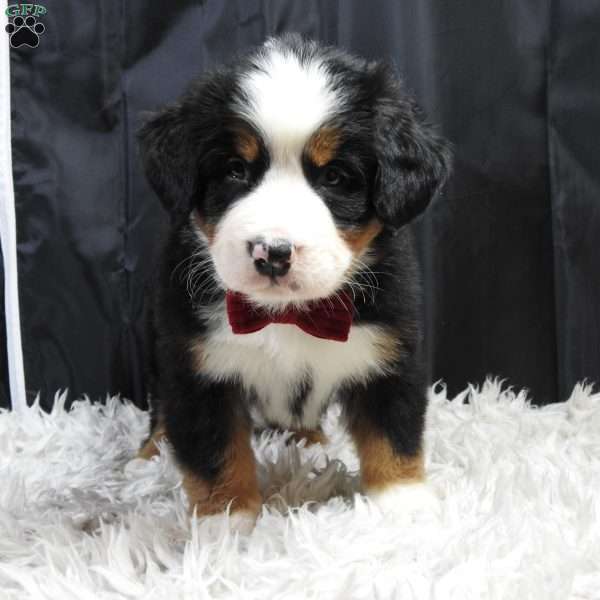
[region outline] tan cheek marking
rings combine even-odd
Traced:
[[[146,460],[150,460],[154,456],[158,455],[159,453],[158,445],[161,440],[166,440],[166,434],[163,426],[159,423],[153,432],[150,438],[149,438],[138,452],[137,457]]]
[[[345,229],[340,231],[341,236],[355,256],[360,256],[378,234],[382,231],[383,227],[381,223],[376,219],[373,219],[361,227],[357,227],[350,229]]]
[[[207,240],[209,245],[213,244],[215,236],[215,231],[216,227],[211,224],[206,222],[196,209],[192,214],[192,218],[195,225],[205,236]]]
[[[350,429],[356,445],[360,461],[362,488],[369,491],[380,490],[397,483],[415,483],[424,481],[424,461],[422,451],[413,456],[396,454],[387,439],[368,426],[356,424]]]
[[[259,157],[259,144],[256,137],[248,132],[241,130],[236,131],[235,146],[236,150],[245,161],[249,163],[253,162]]]
[[[208,515],[223,512],[231,501],[231,511],[245,510],[257,515],[263,502],[258,487],[255,458],[250,443],[250,430],[248,426],[240,424],[235,431],[225,453],[222,470],[216,481],[208,482],[192,472],[184,470],[183,485],[188,497],[191,513],[195,508],[198,515]]]
[[[339,145],[340,138],[339,133],[336,129],[325,127],[315,133],[309,141],[306,148],[309,159],[318,167],[322,167],[332,160]]]

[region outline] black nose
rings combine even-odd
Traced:
[[[292,245],[289,241],[282,239],[277,239],[267,243],[261,239],[248,241],[248,252],[253,259],[256,270],[261,274],[272,278],[284,276],[289,270],[291,265]]]
[[[292,251],[292,247],[291,243],[286,240],[279,239],[274,241],[268,245],[268,260],[271,262],[289,262],[291,258]]]

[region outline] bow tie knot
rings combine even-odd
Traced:
[[[317,338],[343,342],[347,341],[353,317],[353,303],[347,294],[343,292],[330,297],[309,302],[302,308],[287,308],[282,311],[273,313],[253,304],[241,293],[229,291],[226,294],[226,308],[228,317],[233,333],[238,334],[247,334],[256,332],[273,323],[295,325],[305,332]]]

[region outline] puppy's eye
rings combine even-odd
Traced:
[[[345,175],[340,168],[333,166],[329,166],[325,168],[322,176],[322,180],[325,185],[331,187],[336,187],[342,184],[345,180]]]
[[[248,176],[248,171],[246,163],[241,159],[236,157],[228,159],[226,167],[226,176],[231,179],[239,181],[243,181],[247,180]]]

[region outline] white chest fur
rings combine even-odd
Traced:
[[[363,381],[372,375],[385,370],[387,352],[380,328],[372,325],[352,326],[347,343],[324,340],[309,335],[293,325],[273,324],[256,333],[240,335],[233,334],[223,312],[211,314],[212,330],[199,346],[201,353],[201,368],[203,373],[217,380],[238,380],[248,392],[255,392],[258,400],[257,406],[265,422],[285,427],[316,428],[323,408],[344,381]],[[304,400],[301,416],[295,415],[290,405],[299,385],[308,378],[310,387]]]

